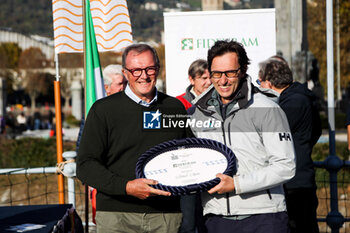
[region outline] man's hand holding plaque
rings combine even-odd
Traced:
[[[234,154],[228,147],[214,140],[194,138],[186,138],[188,139],[174,140],[160,144],[152,148],[143,154],[139,159],[136,166],[136,174],[137,178],[144,178],[158,181],[158,184],[150,183],[154,188],[166,191],[174,195],[184,195],[211,189],[216,185],[220,183],[220,177],[216,177],[218,173],[233,177],[236,170],[236,163]],[[165,195],[163,193],[159,195]]]
[[[220,179],[220,183],[214,187],[209,190],[208,191],[209,194],[215,194],[213,193],[221,194],[229,192],[233,192],[235,188],[234,183],[234,181],[232,177],[230,176],[219,173],[215,176]]]
[[[143,200],[151,196],[160,195],[166,196],[170,196],[172,194],[169,192],[153,188],[149,185],[155,185],[159,183],[155,180],[142,178],[140,179],[135,179],[127,183],[126,190],[127,194],[138,198]]]

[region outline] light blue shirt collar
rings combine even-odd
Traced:
[[[157,101],[158,97],[158,92],[156,88],[155,89],[155,95],[154,97],[149,103],[141,99],[133,93],[129,86],[130,85],[127,85],[125,90],[125,94],[131,99],[138,104],[143,105],[141,106],[149,107],[152,103]]]

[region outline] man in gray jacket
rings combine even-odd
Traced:
[[[201,120],[210,120],[221,123],[221,127],[217,127],[197,128],[191,128],[197,137],[218,140],[233,150],[237,160],[237,173],[232,177],[221,174],[216,175],[222,181],[207,192],[202,193],[202,203],[206,220],[206,226],[209,233],[249,232],[260,233],[288,233],[288,221],[282,184],[291,179],[295,173],[295,158],[292,138],[286,116],[279,106],[251,84],[251,79],[246,73],[249,62],[246,52],[241,44],[234,41],[217,41],[208,52],[208,63],[211,80],[213,84],[201,96],[194,100],[195,107],[191,108],[192,119]]]

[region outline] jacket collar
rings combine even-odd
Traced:
[[[186,88],[186,91],[184,97],[186,99],[190,101],[188,102],[190,102],[195,99],[195,96],[191,91],[193,87],[194,86],[190,85]]]
[[[280,102],[279,101],[280,94],[278,92],[273,90],[273,89],[266,88],[256,87],[257,91],[263,94],[269,98],[271,100],[276,103]]]

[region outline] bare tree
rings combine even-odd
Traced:
[[[34,112],[36,107],[36,98],[41,94],[47,94],[48,88],[49,83],[45,73],[40,72],[40,69],[48,65],[48,63],[44,54],[39,48],[35,48],[31,47],[31,48],[24,50],[21,54],[19,61],[19,68],[27,70],[27,72],[24,72],[23,83],[24,90],[27,92],[30,97],[31,101],[31,111]]]
[[[18,63],[19,68],[24,69],[35,69],[47,67],[48,63],[44,53],[38,48],[30,47],[22,52],[19,59],[19,65]]]
[[[70,70],[66,70],[68,71],[61,75],[60,81],[61,81],[60,85],[61,89],[61,95],[64,99],[65,100],[64,109],[65,112],[68,112],[69,108],[69,101],[71,97],[71,88],[70,90],[71,84],[71,72]]]
[[[100,52],[99,55],[100,59],[101,67],[104,67],[111,64],[121,64],[122,57],[122,53],[118,52],[110,51],[106,52]]]
[[[82,68],[84,65],[83,54],[79,53],[61,53],[63,54],[59,54],[60,67],[63,68]]]
[[[32,114],[35,110],[36,108],[36,98],[41,94],[47,94],[49,82],[49,79],[46,74],[42,73],[32,72],[28,72],[25,79],[24,88],[25,90],[28,94],[31,100],[31,110]]]

